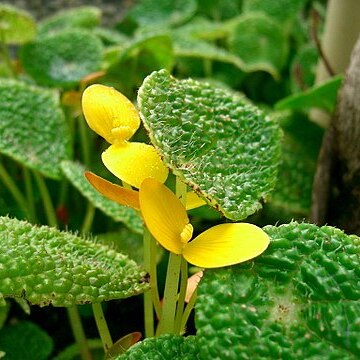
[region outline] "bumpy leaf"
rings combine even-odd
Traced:
[[[3,328],[0,332],[0,349],[6,353],[5,359],[16,359],[39,360],[44,360],[48,359],[53,349],[53,342],[49,335],[43,331],[40,327],[33,323],[24,321],[13,325],[9,325]]]
[[[43,306],[50,304],[57,306],[68,306],[93,302],[97,302],[128,297],[144,291],[148,286],[145,277],[145,273],[131,260],[126,256],[116,252],[110,248],[81,238],[66,232],[61,232],[56,229],[44,226],[36,227],[26,222],[8,218],[0,217],[0,298],[15,297],[22,297],[32,304]]]
[[[86,179],[84,175],[86,168],[78,163],[70,161],[65,161],[61,163],[61,167],[64,173],[69,180],[92,204],[106,214],[116,221],[122,222],[132,230],[137,233],[142,233],[142,220],[135,210],[131,209],[131,208],[119,205],[103,196],[94,189]]]
[[[278,21],[282,23],[289,22],[297,16],[299,12],[305,4],[306,0],[279,0],[275,1],[271,0],[244,0],[243,9],[244,12],[262,12],[273,17]]]
[[[61,11],[50,17],[42,21],[39,25],[39,34],[46,34],[50,32],[54,32],[66,28],[80,28],[91,29],[95,27],[100,24],[101,18],[101,11],[99,8],[92,6],[82,6],[76,8],[68,9]]]
[[[197,4],[195,0],[184,0],[180,1],[166,0],[159,1],[155,0],[141,0],[138,4],[131,8],[127,15],[139,25],[143,27],[153,27],[157,24],[164,24],[172,26],[181,24],[193,16],[197,8]]]
[[[280,76],[280,72],[287,58],[288,48],[287,40],[279,24],[275,22],[272,18],[260,13],[248,13],[250,14],[240,16],[235,27],[229,38],[229,48],[235,54],[246,64],[248,71],[258,71],[260,70],[268,72],[277,80]]]
[[[55,93],[20,82],[16,81],[2,79],[0,83],[0,152],[20,162],[26,166],[39,171],[46,176],[57,179],[61,177],[60,162],[70,157],[70,134],[62,111],[60,107],[59,100]]]
[[[151,359],[162,359],[185,360],[195,360],[199,359],[199,353],[196,343],[196,337],[189,337],[185,338],[181,336],[173,335],[163,335],[157,338],[149,338],[132,346],[126,353],[116,358],[116,360],[128,360]]]
[[[258,359],[357,359],[360,352],[360,291],[359,287],[360,275],[359,267],[360,239],[355,236],[348,236],[338,229],[326,226],[320,228],[311,224],[290,223],[279,227],[268,226],[264,228],[271,238],[271,244],[264,254],[254,261],[239,266],[206,272],[200,284],[196,309],[196,317],[197,335],[200,346],[201,359],[253,359],[255,354]]]
[[[283,99],[276,104],[275,107],[276,110],[292,109],[293,110],[307,110],[314,107],[323,109],[331,113],[335,107],[338,90],[344,77],[340,75],[332,78],[329,80],[303,92],[292,95]]]
[[[277,125],[256,108],[246,103],[239,97],[225,90],[215,88],[208,84],[195,81],[190,79],[179,81],[170,76],[167,71],[155,72],[145,79],[138,96],[140,114],[151,139],[166,163],[177,175],[210,203],[230,219],[243,219],[261,207],[260,201],[268,195],[275,183],[277,165],[280,153],[280,132]]]
[[[7,4],[0,4],[0,27],[1,41],[7,44],[22,44],[33,39],[36,34],[36,24],[34,20],[30,14],[24,11]]]
[[[88,74],[99,70],[101,65],[102,57],[102,43],[97,37],[84,30],[68,29],[59,32],[40,37],[23,47],[21,53],[21,59],[25,69],[39,84],[49,86],[62,86],[66,87],[75,85],[79,81]]]

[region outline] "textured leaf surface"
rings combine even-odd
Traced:
[[[264,71],[269,72],[277,80],[280,76],[280,72],[287,58],[288,48],[287,40],[280,26],[271,18],[260,13],[251,13],[240,17],[234,29],[229,38],[229,49],[242,60],[246,64],[248,71]]]
[[[202,359],[253,359],[255,354],[258,359],[357,359],[360,352],[360,291],[359,287],[360,275],[359,267],[360,239],[355,236],[348,236],[338,229],[326,226],[320,228],[311,224],[290,223],[279,227],[268,226],[264,228],[271,238],[271,244],[265,253],[254,261],[240,266],[206,272],[200,284],[196,312],[197,337],[200,343]]]
[[[190,79],[179,81],[173,78],[165,71],[158,71],[147,77],[139,91],[138,102],[142,119],[153,143],[163,157],[166,164],[182,179],[230,219],[243,219],[261,207],[260,201],[272,190],[276,179],[276,171],[280,153],[280,132],[278,126],[256,108],[246,103],[239,97],[222,89],[217,89],[208,84],[195,81]]]
[[[297,110],[307,110],[314,107],[323,109],[331,113],[334,109],[336,104],[336,100],[338,91],[343,79],[343,76],[337,76],[325,82],[303,92],[292,95],[283,99],[276,104],[275,107],[276,110],[282,110],[286,109]]]
[[[47,86],[71,86],[75,84],[87,75],[100,69],[102,58],[102,43],[97,37],[84,30],[66,29],[61,32],[53,33],[39,37],[32,42],[27,44],[22,48],[21,55],[22,63],[25,69],[39,84]]]
[[[0,332],[0,349],[6,353],[5,359],[15,360],[19,359],[34,360],[44,360],[48,359],[53,349],[53,342],[49,335],[34,323],[24,321],[15,324],[6,326]]]
[[[83,6],[61,11],[50,17],[42,21],[39,25],[39,33],[44,35],[48,33],[60,30],[66,28],[80,28],[91,29],[95,27],[100,24],[101,18],[101,11],[99,8],[92,6]]]
[[[21,82],[2,79],[0,83],[0,152],[18,161],[28,167],[39,171],[46,176],[53,178],[60,178],[61,172],[59,165],[61,161],[70,158],[70,134],[56,94],[47,90],[31,86]]]
[[[94,189],[86,179],[84,175],[85,167],[78,163],[70,161],[65,161],[60,165],[65,175],[74,186],[97,208],[116,221],[122,222],[132,230],[137,233],[142,233],[142,220],[136,211],[131,208],[119,205],[103,196]]]
[[[116,360],[133,360],[146,359],[187,360],[195,360],[199,359],[198,349],[196,345],[196,337],[185,337],[174,335],[163,335],[157,338],[149,338],[132,346],[126,353],[116,358]]]
[[[61,232],[56,229],[44,226],[36,227],[26,222],[4,217],[0,217],[0,298],[15,297],[25,298],[29,303],[44,306],[50,304],[57,306],[69,306],[92,302],[98,302],[127,297],[143,292],[147,287],[147,283],[143,278],[145,274],[135,263],[126,256],[116,252],[110,248],[81,238],[66,232]]]
[[[30,14],[24,11],[7,4],[0,4],[0,30],[2,37],[1,41],[7,44],[22,44],[33,39],[36,34],[36,24],[34,20]]]
[[[127,15],[138,23],[141,27],[152,27],[157,24],[165,24],[171,26],[181,24],[193,16],[197,8],[197,4],[195,0],[184,0],[180,1],[166,0],[159,1],[155,0],[142,0],[130,10]]]

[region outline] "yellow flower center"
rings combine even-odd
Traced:
[[[187,244],[190,240],[192,238],[193,230],[193,226],[189,223],[187,224],[186,224],[180,235],[181,241],[183,244]]]

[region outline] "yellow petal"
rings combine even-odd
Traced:
[[[112,183],[102,178],[91,172],[85,172],[85,176],[92,186],[99,192],[107,198],[121,205],[131,207],[137,210],[140,210],[139,195],[138,191],[127,189],[118,185]]]
[[[188,262],[199,267],[208,268],[222,267],[239,263],[249,260],[261,254],[268,247],[269,241],[268,235],[260,228],[254,225],[246,223],[236,223],[232,224],[224,224],[218,225],[207,230],[201,234],[183,248],[183,256]]]
[[[206,204],[205,200],[204,200],[198,196],[195,192],[191,191],[186,193],[186,209],[189,210],[200,207]]]
[[[176,254],[181,254],[184,244],[181,240],[181,235],[189,223],[189,220],[185,209],[178,198],[163,184],[153,179],[147,178],[149,179],[144,180],[140,188],[140,206],[143,218],[148,229],[158,242],[166,249]]]
[[[85,118],[90,128],[110,143],[112,144],[129,139],[136,131],[140,125],[140,119],[137,111],[133,104],[122,94],[113,88],[98,84],[94,84],[85,89],[82,98],[82,107]]]
[[[102,161],[109,171],[123,181],[139,189],[141,184],[146,178],[154,178],[161,182],[165,182],[168,175],[168,169],[163,163],[160,157],[153,146],[142,143],[129,142],[125,142],[121,144],[112,145],[102,153]]]

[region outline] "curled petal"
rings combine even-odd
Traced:
[[[142,143],[130,142],[124,142],[124,143],[112,145],[102,153],[102,161],[109,171],[123,181],[139,189],[141,184],[146,178],[154,178],[161,182],[165,182],[168,175],[168,169],[163,163],[160,157],[153,146]]]
[[[116,202],[121,205],[132,207],[136,210],[140,210],[139,195],[138,191],[127,189],[118,185],[112,183],[102,178],[91,172],[85,172],[85,176],[90,183],[96,190],[109,199]]]
[[[187,285],[186,293],[185,298],[185,302],[188,303],[196,290],[200,281],[203,276],[203,271],[199,271],[188,278]]]
[[[90,128],[110,143],[113,144],[127,140],[136,132],[140,125],[140,119],[137,111],[133,104],[123,95],[114,88],[98,84],[94,84],[85,89],[82,98],[82,107],[85,118]]]
[[[269,246],[269,237],[262,229],[254,225],[246,223],[235,223],[231,224],[223,224],[215,226],[202,233],[189,243],[184,246],[183,253],[184,258],[190,263],[199,267],[208,268],[214,268],[237,264],[251,259],[261,254]]]
[[[181,254],[184,245],[181,240],[181,235],[186,227],[190,223],[185,209],[178,198],[163,184],[153,179],[148,178],[143,181],[140,188],[140,206],[143,218],[148,229],[158,242],[166,249],[176,254]]]

